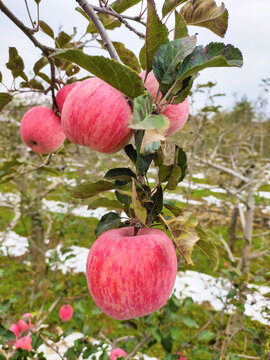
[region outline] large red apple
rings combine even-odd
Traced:
[[[134,237],[134,227],[128,227],[110,230],[102,234],[95,242],[90,250],[87,261],[86,274],[88,287],[94,301],[99,308],[110,317],[120,320],[129,319],[144,316],[154,312],[161,308],[167,301],[172,291],[174,285],[177,272],[177,259],[174,247],[169,237],[164,233],[158,229],[148,228],[140,229]]]
[[[63,106],[66,99],[66,98],[72,89],[80,83],[81,82],[75,82],[64,86],[57,92],[56,97],[56,101],[59,111],[62,113]]]
[[[174,105],[168,105],[162,113],[164,115],[168,117],[170,121],[170,126],[168,130],[166,135],[167,137],[171,136],[181,129],[184,125],[188,118],[189,114],[189,102],[188,97],[181,103]],[[152,70],[148,75],[145,84],[146,88],[151,94],[154,101],[158,92],[159,84],[157,80],[154,75]],[[139,76],[144,80],[146,72],[147,71],[143,71]],[[159,94],[158,99],[159,101],[161,98],[161,94]]]
[[[99,78],[91,78],[83,81],[71,90],[64,104],[61,117],[63,130],[69,140],[76,144],[86,146],[103,153],[113,153],[118,151],[124,147],[128,142],[132,134],[132,130],[128,128],[131,113],[131,109],[123,95],[117,90]]]
[[[27,111],[23,117],[21,124],[20,131],[22,140],[36,153],[47,154],[56,151],[63,143],[65,139],[64,133],[61,127],[61,122],[60,117],[55,114],[52,109],[42,106],[36,106]]]

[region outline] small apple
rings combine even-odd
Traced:
[[[147,228],[140,229],[136,235],[134,235],[134,227],[125,227],[123,228],[115,229],[104,232],[94,243],[89,252],[86,269],[86,275],[88,287],[94,301],[99,308],[106,314],[112,318],[120,320],[124,320],[144,316],[154,312],[161,308],[167,301],[173,289],[177,272],[177,259],[174,247],[169,237],[159,229]]]
[[[20,332],[23,332],[28,329],[28,325],[27,324],[24,320],[21,319],[18,321],[18,325]]]
[[[72,89],[80,83],[81,82],[75,82],[64,86],[57,92],[56,97],[56,103],[60,112],[62,113],[63,106],[66,99],[66,98]]]
[[[123,349],[119,348],[116,348],[112,350],[110,354],[110,360],[117,360],[119,358],[126,356],[127,354]]]
[[[12,324],[10,328],[8,329],[12,332],[13,332],[16,338],[19,337],[20,330],[18,325],[16,324]]]
[[[15,345],[16,350],[18,348],[20,348],[26,350],[30,351],[28,352],[32,351],[32,345],[31,347],[32,338],[29,336],[24,336],[17,340],[17,341]]]
[[[21,124],[20,130],[22,139],[34,152],[43,154],[47,154],[56,151],[63,143],[65,139],[65,136],[61,127],[61,122],[60,117],[55,114],[52,109],[42,106],[36,106],[27,111],[23,117]]]
[[[115,153],[124,147],[128,142],[132,134],[132,130],[128,127],[131,114],[131,109],[128,103],[122,94],[117,90],[99,78],[91,78],[83,81],[71,90],[67,97],[63,107],[61,120],[63,129],[65,134],[70,141],[76,144],[85,146],[102,153]]]
[[[167,137],[171,136],[180,130],[184,125],[188,118],[189,114],[189,102],[188,97],[181,103],[174,105],[168,105],[162,113],[164,115],[168,117],[170,121],[170,126],[168,130],[166,135]],[[159,84],[157,80],[154,75],[152,70],[148,75],[145,84],[146,88],[151,94],[154,101],[158,92]],[[147,71],[143,71],[139,76],[144,80],[146,72]],[[161,94],[159,94],[158,99],[159,101],[161,98]]]
[[[61,307],[59,311],[59,316],[62,321],[65,322],[69,321],[72,318],[73,314],[73,309],[71,305],[65,305],[61,306]]]

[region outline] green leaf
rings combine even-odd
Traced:
[[[33,69],[36,76],[42,68],[48,64],[48,60],[47,58],[43,56],[44,57],[42,57],[35,63]]]
[[[135,213],[135,216],[144,224],[146,223],[147,217],[147,210],[141,204],[137,193],[136,186],[136,182],[133,178],[132,181],[132,202]]]
[[[219,263],[219,256],[217,248],[211,240],[207,233],[206,233],[198,226],[196,226],[195,229],[199,237],[199,241],[196,242],[196,244],[207,256],[210,260],[215,272],[217,270]]]
[[[185,315],[181,317],[180,320],[181,322],[190,328],[197,328],[198,326],[197,322],[188,316]]]
[[[183,102],[189,94],[192,87],[194,81],[198,75],[199,74],[193,74],[193,75],[186,78],[182,80],[181,86],[179,91],[176,91],[176,93],[171,95],[168,99],[171,103],[172,104],[178,104]]]
[[[4,326],[0,324],[0,338],[1,338],[6,341],[16,340],[15,339],[15,337],[14,333],[4,328]]]
[[[188,0],[165,0],[162,9],[162,16],[164,17],[171,12],[178,6],[182,4]]]
[[[178,79],[182,79],[192,75],[197,72],[205,68],[212,67],[242,67],[243,63],[243,59],[240,50],[236,48],[231,45],[225,45],[222,43],[211,43],[205,47],[201,46],[197,46],[193,52],[184,60],[179,69],[178,75]]]
[[[20,85],[21,88],[28,88],[33,89],[44,90],[44,85],[43,87],[42,83],[37,80],[33,78],[34,79],[32,79],[27,82],[22,82]]]
[[[129,181],[119,180],[115,180],[115,189],[116,187],[115,194],[116,198],[123,204],[127,205],[131,204],[132,200],[131,197],[132,195],[131,184]]]
[[[168,200],[164,200],[164,207],[168,209],[175,217],[179,216],[182,211],[182,209],[176,206],[172,201]]]
[[[123,43],[119,42],[113,42],[113,44],[122,62],[127,66],[138,73],[140,73],[141,69],[140,63],[139,62],[136,56],[131,50],[127,49]]]
[[[107,180],[117,180],[115,179],[122,180],[131,181],[132,177],[136,179],[136,175],[131,169],[127,168],[113,168],[115,169],[111,169],[105,174],[104,178]]]
[[[185,151],[177,146],[178,155],[178,159],[177,164],[181,169],[181,176],[178,182],[180,182],[184,180],[186,173],[187,167],[188,169],[187,157]]]
[[[138,123],[132,124],[129,125],[130,128],[137,130],[142,130],[159,129],[165,127],[163,126],[167,126],[167,117],[163,115],[151,115],[153,114],[149,115],[142,121]]]
[[[115,11],[120,14],[127,10],[133,6],[139,3],[142,0],[116,0],[110,5],[113,9]]]
[[[140,131],[135,131],[135,139],[137,156],[136,161],[136,166],[137,174],[140,175],[145,175],[148,170],[153,158],[153,154],[152,153],[146,154],[142,154],[141,151],[142,143],[145,133],[145,131],[139,130]]]
[[[164,163],[165,157],[164,153],[162,148],[160,147],[158,151],[154,153],[153,159],[154,161],[155,166],[158,167],[159,167]]]
[[[183,256],[189,265],[193,265],[191,258],[192,251],[195,244],[199,239],[198,233],[195,229],[198,223],[198,221],[194,215],[190,212],[185,211],[187,212],[183,212],[177,217],[167,220],[166,224],[169,228],[169,229],[177,248],[182,256]]]
[[[159,83],[161,83],[169,85],[174,83],[177,77],[178,70],[179,66],[187,56],[193,52],[196,46],[196,35],[191,37],[186,37],[172,41],[168,43],[161,46],[156,53],[153,62],[153,68],[154,74]]]
[[[146,117],[152,113],[152,97],[151,95],[148,91],[147,94],[142,95],[137,97],[134,99],[133,110],[133,118],[131,119],[132,123],[133,124],[137,124],[142,122]]]
[[[136,165],[137,155],[137,153],[132,144],[129,144],[125,146],[124,150],[126,154],[133,163],[135,165]]]
[[[2,82],[2,73],[0,71],[0,82]]]
[[[147,23],[146,32],[145,47],[146,65],[147,73],[151,72],[152,66],[152,62],[155,54],[162,44],[163,45],[169,41],[168,36],[168,31],[165,24],[162,23],[157,14],[155,4],[153,0],[147,0]]]
[[[9,47],[9,60],[6,66],[9,70],[11,70],[13,77],[16,78],[20,76],[26,81],[28,80],[26,75],[23,70],[24,70],[24,63],[23,59],[19,56],[17,49],[14,47]]]
[[[89,16],[83,11],[81,7],[77,7],[74,9],[86,18],[84,19],[87,19],[90,23],[91,20]]]
[[[123,205],[119,202],[116,200],[112,200],[105,197],[104,197],[93,200],[92,202],[88,203],[88,209],[95,209],[101,207],[105,207],[105,208],[113,210],[118,209],[123,210]]]
[[[102,217],[97,226],[95,230],[95,236],[98,237],[104,232],[109,230],[112,229],[117,228],[120,224],[120,219],[119,215],[113,212],[109,212],[103,216]]]
[[[215,337],[215,334],[209,330],[205,330],[201,332],[198,337],[198,340],[204,342],[208,342]]]
[[[52,29],[48,24],[43,21],[39,20],[39,26],[45,34],[46,34],[53,39],[54,39],[54,33]]]
[[[170,174],[167,185],[166,184],[166,189],[171,190],[175,190],[178,184],[180,176],[181,176],[181,168],[178,166],[174,164],[170,173]]]
[[[0,96],[0,111],[2,111],[2,110],[13,98],[13,96],[7,93],[2,93],[1,91]]]
[[[228,27],[228,12],[223,3],[218,7],[214,0],[193,0],[189,1],[182,7],[180,12],[184,19],[187,25],[192,25],[199,26],[207,28],[219,36],[224,37]]]
[[[162,164],[159,168],[158,179],[159,177],[159,183],[162,183],[168,181],[170,175],[173,167],[173,165],[166,165]]]
[[[153,203],[151,210],[148,215],[149,218],[153,221],[159,215],[162,210],[163,206],[163,193],[162,186],[158,186],[154,194],[151,198],[151,199]]]
[[[110,182],[102,180],[101,180],[97,182],[92,182],[88,181],[81,184],[74,189],[73,195],[75,198],[79,198],[83,199],[91,197],[105,191],[107,191],[115,188],[114,184]]]
[[[139,58],[141,66],[143,70],[146,70],[146,59],[145,44],[144,44],[139,53]]]
[[[188,30],[187,26],[183,17],[180,12],[175,11],[175,22],[174,35],[174,39],[176,39],[183,38],[188,36]]]
[[[63,31],[61,31],[55,39],[55,43],[56,47],[60,48],[69,47],[67,46],[71,44],[69,44],[72,39],[72,37]]]
[[[51,81],[47,74],[39,72],[37,75],[38,76],[43,79],[43,80],[49,84],[51,83]]]
[[[83,53],[79,50],[68,50],[61,50],[56,52],[55,57],[62,58],[71,61],[103,80],[124,94],[133,99],[140,95],[144,94],[145,91],[143,82],[139,75],[128,67],[108,58],[101,56],[91,56]]]

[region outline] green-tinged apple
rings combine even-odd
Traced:
[[[167,137],[171,136],[177,132],[183,127],[187,120],[189,116],[189,101],[187,97],[183,102],[175,105],[168,105],[162,113],[164,115],[168,117],[170,121],[170,125],[168,130],[166,136]],[[145,85],[146,89],[150,92],[154,101],[156,97],[159,88],[159,84],[157,80],[154,75],[152,70],[148,75],[146,79]],[[139,75],[144,81],[145,77],[146,71],[144,71]],[[158,100],[160,100],[162,96],[161,93],[158,96]]]
[[[36,106],[27,111],[23,117],[20,129],[21,137],[25,144],[31,148],[34,152],[43,154],[47,154],[55,151],[62,146],[65,139],[65,135],[61,127],[61,122],[60,117],[56,115],[52,109],[42,106]]]
[[[154,312],[161,308],[167,301],[173,289],[177,272],[177,259],[174,247],[169,237],[159,229],[147,228],[140,229],[135,236],[135,227],[125,227],[104,232],[94,243],[88,254],[86,271],[86,275],[88,287],[94,301],[99,308],[106,314],[112,318],[120,320],[124,320],[144,316]]]
[[[75,82],[64,86],[57,92],[56,97],[56,103],[59,110],[62,113],[63,106],[66,99],[68,95],[73,88],[79,84],[81,83],[79,82]]]
[[[99,78],[91,78],[83,81],[72,89],[65,100],[61,116],[62,126],[65,134],[70,141],[76,144],[86,146],[103,153],[115,153],[124,147],[130,139],[133,131],[128,127],[131,114],[131,109],[127,101],[120,92]]]

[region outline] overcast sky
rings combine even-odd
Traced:
[[[269,18],[270,10],[270,0],[224,0],[225,5],[229,12],[229,25],[227,33],[223,39],[206,29],[195,27],[189,27],[190,36],[198,32],[198,44],[204,45],[210,42],[222,42],[236,46],[242,51],[244,59],[244,65],[242,69],[234,68],[220,68],[203,70],[196,83],[204,83],[209,81],[217,82],[216,92],[228,94],[225,98],[219,98],[219,102],[225,107],[230,106],[234,101],[236,95],[239,100],[244,94],[253,101],[257,98],[261,90],[259,86],[262,78],[270,78],[270,22]],[[3,74],[5,84],[10,84],[11,78],[4,65],[8,60],[8,47],[13,46],[17,48],[20,55],[24,58],[27,74],[31,71],[40,54],[40,50],[35,48],[30,41],[4,14],[0,12],[0,69]],[[76,0],[42,0],[40,4],[40,19],[47,22],[56,33],[60,28],[70,34],[75,26],[78,30],[78,37],[85,31],[87,24],[86,19],[74,10],[77,5]],[[122,27],[110,32],[111,39],[124,42],[137,56],[144,42],[126,28]],[[25,6],[24,0],[4,0],[4,2],[25,24],[30,25]],[[52,40],[47,36],[42,34],[37,37],[45,44],[54,46]],[[35,17],[35,0],[28,0],[34,19]],[[139,7],[135,6],[127,13],[138,16]],[[89,48],[85,50],[90,54],[97,54],[97,48]],[[155,0],[160,13],[163,1]],[[98,0],[88,0],[94,5],[98,5]],[[198,98],[199,105],[202,105],[202,98]],[[173,24],[169,22],[167,27],[172,28]],[[139,26],[140,31],[144,31],[143,27]],[[106,55],[105,52],[98,52],[100,54]],[[215,1],[220,5],[221,1]]]

